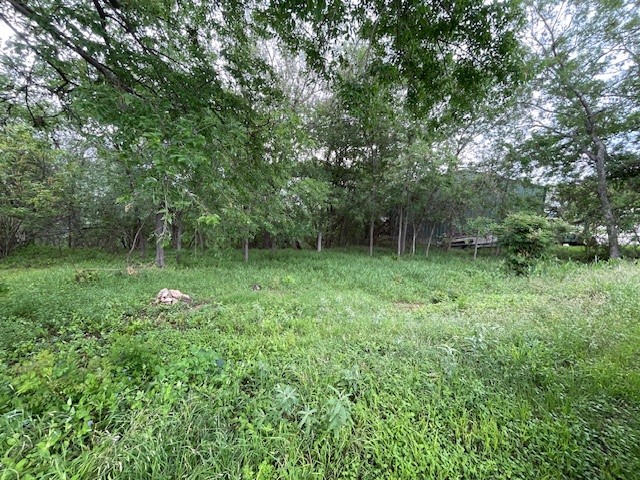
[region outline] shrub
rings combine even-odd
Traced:
[[[93,270],[81,269],[83,270],[77,270],[74,278],[75,282],[81,284],[86,283],[90,283],[95,282],[99,280],[99,274],[97,271]]]
[[[512,272],[519,275],[526,274],[533,265],[547,254],[556,241],[555,229],[549,220],[537,215],[522,213],[515,213],[507,216],[497,231],[500,244],[504,251],[507,269]]]

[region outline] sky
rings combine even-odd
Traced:
[[[8,25],[7,26],[4,22],[0,21],[0,42],[4,43],[4,39],[5,40],[10,36],[11,32],[11,30]]]

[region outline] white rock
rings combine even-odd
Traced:
[[[166,304],[171,305],[183,301],[188,303],[191,302],[191,297],[183,293],[178,290],[175,290],[164,288],[157,294],[156,299],[156,303]]]

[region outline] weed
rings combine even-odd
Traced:
[[[136,479],[141,478],[279,478],[376,479],[453,478],[500,479],[517,478],[640,479],[640,297],[640,271],[635,263],[538,262],[529,276],[504,275],[496,258],[481,256],[474,263],[461,254],[395,259],[390,251],[372,259],[356,249],[315,252],[255,252],[247,266],[228,255],[185,254],[180,268],[150,269],[125,275],[125,261],[94,251],[48,251],[38,248],[19,253],[1,266],[5,288],[0,299],[0,478]],[[152,304],[157,292],[168,285],[208,301],[197,305],[165,307]],[[75,282],[76,271],[102,272],[96,280]],[[259,294],[248,287],[262,284]]]
[[[88,283],[92,283],[97,282],[100,278],[99,272],[95,270],[83,269],[76,271],[74,277],[74,281],[79,284]]]

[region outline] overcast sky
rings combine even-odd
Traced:
[[[11,31],[8,25],[7,26],[4,22],[0,21],[0,41],[4,42],[3,41],[10,36]]]

